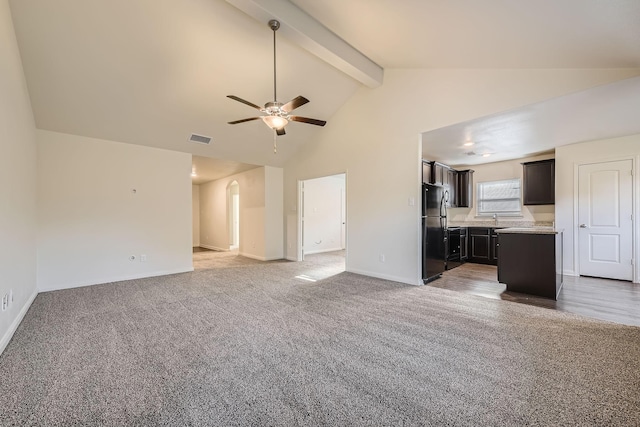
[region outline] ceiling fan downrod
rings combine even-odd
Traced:
[[[273,30],[273,61],[274,65],[273,69],[274,81],[274,102],[277,103],[277,94],[276,87],[277,89],[276,74],[276,32],[280,27],[279,21],[273,19],[268,22],[269,27]]]

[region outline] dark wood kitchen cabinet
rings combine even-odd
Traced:
[[[498,282],[506,284],[507,291],[536,295],[556,300],[563,286],[563,234],[561,230],[519,232],[508,228],[499,233],[500,248],[503,252],[498,265]]]
[[[499,246],[496,228],[480,227],[470,227],[468,233],[468,262],[495,265],[497,265],[498,259],[498,252]]]
[[[555,204],[555,160],[553,159],[523,163],[523,205],[546,205]]]
[[[464,227],[463,226],[460,230],[460,256],[461,262],[466,262],[468,259],[468,228]]]
[[[473,196],[473,184],[472,175],[474,171],[470,170],[458,171],[448,166],[438,162],[433,161],[423,160],[422,165],[422,182],[443,186],[449,195],[447,207],[471,207]]]
[[[437,162],[432,162],[432,182],[430,183],[437,185],[443,185],[444,183],[444,171],[446,167],[446,166]]]
[[[497,266],[498,260],[499,242],[497,233],[496,233],[495,229],[491,229],[490,250],[491,248],[491,263]]]
[[[461,171],[457,171],[456,178],[456,207],[472,207],[473,195],[473,170],[463,170]]]
[[[475,263],[490,264],[491,255],[490,250],[490,229],[483,227],[471,227],[467,229],[469,234],[468,249],[468,257],[469,261]]]
[[[443,164],[436,162],[423,161],[423,182],[429,183],[442,186],[448,191],[449,195],[447,206],[450,207],[456,207],[456,186],[457,178],[456,180],[457,171],[454,170]]]
[[[425,183],[433,183],[432,180],[432,162],[427,161],[423,161],[422,164],[422,182]]]
[[[449,200],[448,207],[458,207],[457,182],[457,171],[449,168],[445,170],[446,178],[444,184],[445,188],[449,191]]]

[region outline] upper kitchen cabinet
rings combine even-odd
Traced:
[[[555,204],[555,159],[536,161],[523,163],[523,205],[546,205]]]
[[[457,193],[456,189],[457,185],[457,171],[447,167],[443,167],[443,185],[449,194],[447,205],[449,207],[457,207]]]
[[[456,207],[472,207],[473,195],[473,170],[463,170],[461,171],[457,171],[456,178],[457,183],[456,188]]]
[[[422,179],[423,183],[431,184],[433,183],[432,178],[432,174],[433,162],[427,161],[423,161],[422,164]]]
[[[442,164],[436,162],[432,162],[432,184],[439,185],[444,185],[445,169],[446,167]]]
[[[458,179],[459,172],[444,164],[433,161],[423,160],[422,165],[422,175],[423,183],[428,183],[441,186],[448,192],[448,198],[447,207],[459,207],[459,198],[458,193],[460,192],[459,177]],[[471,206],[471,201],[464,198],[464,203],[463,207]],[[468,193],[471,198],[472,196],[472,192],[464,190],[464,194],[465,198]],[[465,185],[467,185],[466,176],[465,177]],[[472,184],[469,180],[469,185],[473,185]]]

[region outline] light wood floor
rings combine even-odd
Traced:
[[[628,282],[587,277],[571,277],[565,276],[563,288],[557,301],[550,299],[506,291],[506,286],[497,282],[497,267],[493,266],[470,263],[466,263],[455,269],[445,272],[443,277],[427,284],[432,286],[495,299],[500,299],[578,314],[593,318],[631,325],[640,326],[640,284],[635,284]]]

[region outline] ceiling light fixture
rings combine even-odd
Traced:
[[[288,120],[284,117],[283,117],[276,115],[269,115],[267,116],[262,116],[263,121],[271,128],[275,130],[281,129],[288,124]]]
[[[295,109],[309,102],[309,100],[302,96],[298,96],[285,104],[277,101],[276,56],[276,32],[280,27],[279,21],[272,19],[267,23],[273,32],[273,79],[274,101],[266,103],[263,108],[255,104],[233,95],[227,95],[227,97],[234,100],[254,108],[267,115],[254,117],[228,122],[230,124],[237,124],[259,119],[262,119],[274,132],[274,153],[277,153],[276,136],[281,136],[286,134],[284,127],[291,121],[293,121],[320,126],[324,126],[327,121],[292,115],[291,112]]]
[[[191,177],[197,177],[195,166],[193,168],[192,166]]]
[[[463,145],[467,147],[475,145],[474,144],[474,142],[470,141],[468,141],[463,144]]]
[[[491,154],[489,153],[486,153],[482,154],[482,157],[486,157],[484,158],[491,156]]]

